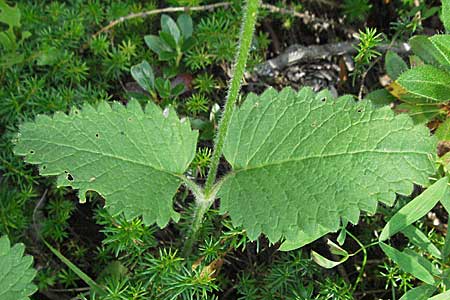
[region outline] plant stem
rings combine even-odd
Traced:
[[[201,227],[203,220],[205,214],[209,208],[211,204],[211,203],[202,199],[196,199],[196,205],[193,220],[193,222],[190,229],[190,234],[186,241],[184,245],[183,254],[184,257],[188,257],[191,254],[194,242],[196,241],[198,232]]]
[[[236,101],[238,97],[251,45],[254,30],[257,18],[257,13],[259,5],[259,0],[248,0],[245,12],[238,49],[233,75],[230,83],[226,101],[223,114],[218,126],[218,130],[215,141],[215,148],[213,153],[205,186],[205,192],[206,198],[208,198],[216,178],[217,169],[219,165],[228,128]]]
[[[196,194],[196,208],[190,234],[184,245],[184,256],[188,256],[192,252],[192,247],[197,238],[197,233],[202,223],[205,214],[215,199],[215,195],[217,190],[214,186],[217,170],[219,165],[228,128],[236,101],[238,97],[247,62],[257,18],[257,14],[260,0],[247,0],[247,4],[245,10],[243,20],[234,68],[233,76],[230,83],[226,101],[222,117],[219,123],[218,130],[214,144],[215,146],[211,161],[203,195],[199,198]]]
[[[359,273],[357,278],[351,290],[352,294],[353,293],[355,292],[358,285],[362,280],[364,273],[367,261],[367,248],[371,246],[379,243],[380,242],[373,243],[367,246],[363,245],[356,237],[348,231],[347,230],[347,234],[361,247],[355,254],[360,251],[364,252],[363,253],[363,259]]]

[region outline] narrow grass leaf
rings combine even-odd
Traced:
[[[449,196],[448,181],[447,176],[437,181],[421,194],[399,210],[388,222],[383,229],[379,239],[381,241],[387,240],[387,239],[416,221],[426,214],[442,199]]]
[[[435,280],[428,270],[413,257],[390,246],[384,243],[380,243],[380,246],[385,254],[400,267],[404,271],[411,274],[415,277],[424,282],[431,285],[435,285]]]
[[[426,300],[436,291],[436,287],[431,285],[423,285],[414,288],[405,293],[400,299],[401,300]]]
[[[411,243],[423,250],[432,255],[436,258],[441,258],[441,253],[438,248],[434,245],[422,231],[416,227],[412,225],[409,226],[402,230],[402,233],[408,238]]]

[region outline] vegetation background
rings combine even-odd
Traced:
[[[380,206],[375,216],[362,216],[359,226],[349,226],[327,238],[344,242],[342,247],[354,254],[336,268],[324,269],[311,259],[311,249],[337,261],[340,255],[330,252],[325,238],[299,250],[283,252],[263,237],[251,243],[243,229],[233,227],[228,216],[218,214],[216,203],[208,212],[198,235],[198,244],[189,256],[182,255],[183,244],[192,221],[193,209],[192,197],[187,190],[180,189],[175,198],[174,207],[182,216],[182,220],[163,229],[144,225],[141,219],[126,220],[121,214],[112,216],[103,208],[104,200],[93,192],[86,203],[79,204],[74,190],[56,187],[55,179],[39,177],[38,170],[13,154],[13,141],[20,124],[38,115],[70,110],[83,104],[117,101],[125,104],[133,97],[141,103],[154,102],[163,107],[171,104],[180,115],[189,118],[194,129],[200,130],[200,141],[188,174],[201,183],[205,180],[212,152],[212,141],[230,77],[241,24],[243,1],[235,0],[225,4],[214,1],[189,0],[145,1],[130,0],[120,1],[80,0],[68,1],[0,1],[0,235],[7,235],[13,243],[22,242],[35,260],[37,293],[31,299],[118,299],[125,300],[158,299],[399,299],[406,292],[422,284],[416,276],[391,259],[378,247],[365,247],[374,243],[388,220],[402,207],[424,190],[418,186],[410,197],[399,197],[394,208]],[[445,32],[440,18],[441,1],[401,0],[286,1],[265,1],[261,10],[247,68],[242,94],[261,92],[270,86],[277,87],[310,85],[316,90],[327,88],[337,95],[349,93],[381,105],[390,104],[399,112],[409,113],[417,122],[427,124],[431,131],[440,133],[441,172],[447,172],[448,132],[448,107],[445,101],[431,106],[412,105],[401,100],[398,86],[391,83],[401,73],[419,61],[424,54],[407,52],[398,45],[420,34],[429,36]],[[443,248],[446,241],[448,214],[439,203],[429,213],[414,224],[425,239],[426,247],[413,243],[406,234],[394,236],[390,244],[399,249],[407,249],[429,259],[446,273],[449,259],[437,262],[430,251],[430,247]],[[340,42],[353,42],[344,52],[330,50],[325,56],[299,62],[262,75],[261,68],[267,60],[286,53],[292,45],[336,45]],[[175,20],[185,12],[193,21],[192,36],[183,32],[183,43],[172,45],[169,37],[159,33],[169,17]],[[53,254],[41,239],[46,241],[106,289],[106,295],[96,295],[76,273]],[[175,11],[145,15],[141,13],[159,9],[202,6],[199,11],[180,9]],[[171,46],[163,52],[158,50],[159,38]],[[229,167],[224,161],[218,171],[224,173]],[[139,14],[122,22],[121,17]],[[151,72],[155,79],[146,81]]]

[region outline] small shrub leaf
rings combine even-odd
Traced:
[[[155,87],[155,77],[152,69],[150,65],[147,61],[143,60],[141,63],[131,67],[131,72],[132,76],[140,86],[140,87],[148,92],[152,93],[154,91]]]
[[[442,66],[450,67],[450,34],[446,34],[448,35],[435,35],[429,38],[430,40],[433,44],[435,48],[439,53],[436,58]]]
[[[177,23],[179,28],[180,28],[182,35],[184,39],[187,39],[191,37],[193,33],[193,24],[192,19],[189,15],[185,14],[181,14],[177,19]]]
[[[149,103],[144,112],[138,102],[133,99],[126,107],[115,102],[112,106],[102,102],[97,109],[87,105],[80,111],[73,109],[70,115],[56,113],[52,118],[45,116],[38,116],[34,122],[27,122],[21,126],[15,150],[16,154],[25,156],[25,160],[32,164],[40,164],[40,175],[58,175],[58,186],[69,186],[79,190],[80,201],[85,201],[85,192],[96,191],[106,199],[106,205],[112,213],[123,212],[129,218],[143,215],[145,223],[150,224],[155,222],[163,228],[171,218],[178,219],[178,214],[172,209],[172,199],[182,181],[181,176],[187,169],[195,154],[198,132],[191,130],[189,121],[180,121],[172,108],[163,113],[154,103]]]
[[[375,213],[378,201],[391,205],[395,198],[395,193],[410,194],[413,187],[412,183],[427,184],[429,175],[435,171],[430,158],[435,151],[435,140],[424,126],[414,126],[410,118],[404,115],[395,116],[388,106],[377,110],[367,101],[356,103],[351,96],[342,97],[336,100],[327,93],[314,94],[310,88],[304,88],[298,93],[287,87],[279,93],[271,88],[260,96],[250,94],[242,106],[234,112],[224,148],[224,156],[234,169],[224,180],[218,194],[221,199],[221,209],[223,213],[228,212],[236,226],[243,226],[251,239],[255,239],[262,233],[266,234],[272,243],[284,236],[289,244],[282,250],[291,249],[312,241],[329,232],[338,230],[341,216],[354,224],[358,221],[360,210]]]
[[[397,82],[411,94],[418,97],[425,98],[430,103],[442,103],[450,100],[450,73],[430,65],[425,65],[413,68],[405,72],[398,78]]]
[[[163,14],[161,18],[161,25],[162,31],[171,35],[177,44],[179,42],[181,34],[177,24],[176,23],[170,16]]]
[[[392,80],[396,80],[400,75],[402,73],[408,69],[408,67],[404,60],[396,53],[392,51],[388,51],[386,55],[385,62],[385,66],[387,74],[389,75]]]

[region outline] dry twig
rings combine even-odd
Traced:
[[[136,18],[142,18],[157,14],[174,12],[189,11],[199,11],[212,10],[217,8],[230,6],[233,3],[229,2],[221,2],[219,3],[200,6],[186,7],[170,7],[142,12],[129,14],[129,15],[121,17],[118,19],[112,21],[106,26],[102,28],[93,35],[92,38],[96,37],[100,34],[104,32],[108,31],[115,26],[128,20]]]
[[[131,19],[138,18],[144,18],[152,15],[164,13],[176,12],[199,11],[212,10],[218,8],[231,6],[232,2],[222,2],[218,3],[200,6],[186,7],[169,7],[160,9],[156,9],[144,12],[134,13],[124,16],[112,21],[106,26],[102,28],[94,34],[93,34],[92,38],[96,37],[100,34],[108,31],[115,26],[124,22]],[[295,17],[300,18],[306,23],[310,22],[313,18],[317,21],[321,20],[306,12],[307,13],[302,13],[289,9],[284,8],[280,8],[274,5],[268,4],[261,4],[261,8],[266,9],[273,13],[278,13],[291,15]]]

